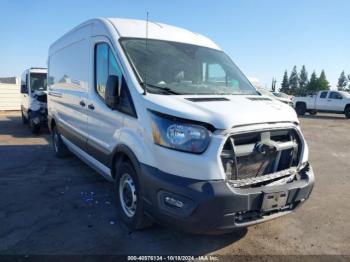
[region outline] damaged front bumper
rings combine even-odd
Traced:
[[[142,176],[141,186],[143,185],[145,207],[147,214],[153,218],[162,222],[186,231],[197,233],[222,233],[231,231],[236,228],[249,226],[269,220],[290,213],[302,204],[309,197],[314,185],[314,174],[311,166],[307,165],[300,171],[296,175],[293,181],[286,181],[285,183],[265,185],[256,187],[240,188],[233,186],[232,182],[227,180],[213,181],[204,181],[185,178],[167,174],[155,168],[143,164],[141,168]]]
[[[30,113],[30,117],[35,125],[46,125],[47,123],[47,110],[46,108],[42,108],[40,109],[35,111],[31,111]]]

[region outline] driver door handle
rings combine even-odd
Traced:
[[[95,108],[93,104],[89,104],[88,107],[90,110],[94,110]]]
[[[81,105],[79,106],[85,107],[86,104],[85,103],[82,99],[79,104]]]

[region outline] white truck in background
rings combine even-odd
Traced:
[[[345,92],[341,91],[320,91],[316,95],[312,95],[305,97],[294,97],[293,102],[295,109],[298,115],[303,115],[307,112],[313,115],[317,114],[317,112],[324,112],[341,114],[345,114],[345,117],[349,119],[350,117],[350,93]]]

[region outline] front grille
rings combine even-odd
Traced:
[[[301,149],[301,140],[296,130],[292,129],[282,129],[280,130],[273,130],[254,132],[232,135],[228,138],[223,148],[221,155],[222,164],[226,174],[227,179],[232,180],[245,180],[253,178],[258,178],[269,174],[280,173],[279,171],[287,170],[298,165]],[[266,179],[255,179],[263,182]]]

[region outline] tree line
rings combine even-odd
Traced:
[[[337,86],[339,91],[350,91],[350,73],[347,77],[344,71],[343,70],[338,79],[338,83]]]
[[[282,81],[280,91],[287,94],[295,96],[304,96],[309,94],[313,94],[321,90],[329,90],[330,85],[326,77],[325,71],[323,69],[319,77],[314,70],[309,79],[307,71],[304,64],[301,69],[299,73],[296,66],[294,66],[289,77],[287,70],[285,70]]]

